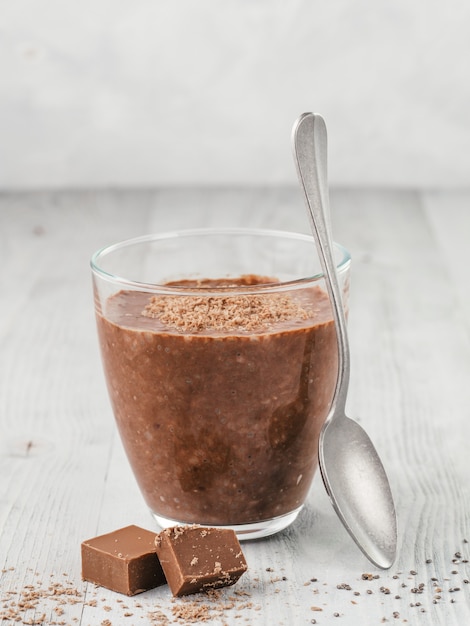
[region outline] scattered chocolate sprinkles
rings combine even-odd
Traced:
[[[294,320],[304,320],[313,319],[315,312],[306,309],[289,294],[275,293],[265,293],[263,294],[206,296],[202,295],[160,296],[153,296],[142,312],[143,316],[158,319],[168,327],[183,332],[200,332],[204,330],[225,332],[237,330],[244,331],[259,331],[266,330],[276,324]]]
[[[76,605],[92,607],[101,611],[102,620],[95,622],[103,626],[132,625],[138,621],[153,626],[187,625],[207,623],[226,624],[230,613],[230,619],[239,618],[240,626],[245,621],[250,621],[250,612],[256,622],[256,612],[263,610],[253,597],[257,589],[262,591],[263,595],[279,593],[281,585],[292,585],[291,578],[269,566],[252,579],[248,589],[210,591],[187,598],[163,599],[150,598],[150,603],[141,597],[139,602],[124,601],[104,593],[100,588],[92,585],[77,588],[70,582],[56,582],[51,575],[49,584],[40,583],[39,574],[31,574],[31,584],[24,585],[22,589],[9,588],[4,584],[11,575],[13,568],[0,570],[3,575],[0,593],[0,622],[8,624],[20,623],[29,626],[72,626],[79,621]],[[412,622],[413,618],[406,619],[402,610],[405,605],[409,614],[439,611],[442,605],[468,601],[469,585],[467,550],[457,550],[449,560],[446,568],[432,566],[433,560],[428,558],[421,574],[419,564],[414,569],[378,574],[374,572],[359,573],[349,580],[343,580],[332,586],[318,576],[309,576],[304,585],[305,591],[317,600],[306,605],[315,616],[309,619],[309,623],[321,625],[328,622],[328,616],[337,617],[346,622],[357,606],[367,607],[368,602],[379,603],[385,608],[381,622]],[[341,599],[341,605],[334,605],[334,598]],[[106,612],[110,619],[103,619]]]
[[[391,575],[388,579],[404,591],[399,595],[393,585],[387,586],[380,582],[376,583],[381,577],[378,573],[363,572],[355,582],[339,582],[335,588],[342,591],[350,591],[355,598],[362,595],[371,595],[377,592],[390,597],[390,608],[393,609],[393,601],[400,601],[400,607],[404,598],[403,593],[410,594],[409,608],[425,614],[428,610],[427,602],[429,606],[442,604],[446,602],[453,604],[457,602],[458,594],[462,592],[462,586],[470,583],[470,579],[466,577],[461,579],[462,585],[450,583],[451,580],[457,582],[459,574],[467,572],[460,572],[456,565],[465,564],[469,562],[460,551],[456,551],[451,560],[452,565],[448,570],[448,575],[443,574],[437,575],[434,571],[429,577],[429,570],[421,577],[419,573],[419,568],[411,568],[407,574],[399,571]],[[398,610],[391,610],[390,615],[382,617],[382,623],[394,620],[409,621],[404,619]],[[428,557],[424,562],[429,566],[433,564],[433,559]],[[404,580],[409,580],[412,576],[415,583],[410,585]],[[351,598],[351,604],[356,605],[361,603]],[[360,586],[365,582],[370,583],[366,589]],[[336,617],[342,615],[337,610],[332,615]],[[318,578],[311,578],[309,582],[318,582]],[[321,607],[310,607],[314,610],[322,610]],[[463,544],[469,544],[464,539]],[[383,573],[382,579],[387,578]],[[385,599],[382,603],[386,606]]]

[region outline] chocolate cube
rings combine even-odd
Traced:
[[[235,532],[229,529],[208,528],[200,526],[178,526],[163,530],[155,539],[156,551],[171,591],[174,596],[180,596],[207,590],[233,585],[247,569],[247,565]]]
[[[86,580],[120,593],[131,596],[166,583],[164,574],[155,550],[155,541],[156,533],[132,525],[85,541],[81,544],[82,566],[82,578]]]

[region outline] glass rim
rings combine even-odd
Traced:
[[[324,278],[323,270],[309,276],[289,280],[270,283],[260,283],[252,285],[242,285],[218,287],[201,285],[197,286],[169,285],[132,280],[105,270],[99,264],[100,260],[118,250],[137,245],[180,238],[188,238],[197,236],[224,235],[243,235],[291,239],[313,244],[316,250],[316,242],[312,235],[298,232],[261,228],[227,227],[210,227],[206,228],[181,229],[148,234],[127,239],[104,246],[95,251],[90,260],[91,269],[94,275],[111,282],[117,283],[125,287],[140,289],[144,291],[177,294],[202,293],[207,294],[211,292],[217,293],[234,291],[247,293],[263,291],[264,292],[275,291],[305,287]],[[349,270],[351,262],[351,255],[345,247],[334,241],[333,249],[339,252],[341,257],[336,263],[336,268],[339,275]]]

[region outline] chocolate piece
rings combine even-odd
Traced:
[[[137,594],[160,585],[165,584],[166,580],[155,550],[155,533],[138,527],[133,524],[110,533],[99,536],[81,543],[82,565],[82,578],[86,580],[120,593],[130,596]]]
[[[207,590],[233,585],[247,569],[247,565],[235,532],[229,529],[206,528],[201,526],[178,526],[163,530],[156,538],[155,543],[157,553],[173,596],[180,596]]]

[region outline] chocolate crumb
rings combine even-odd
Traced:
[[[184,332],[199,332],[203,330],[220,331],[229,331],[233,330],[254,331],[264,330],[276,323],[294,320],[306,320],[314,317],[313,312],[305,309],[288,294],[267,293],[263,294],[206,296],[208,295],[184,295],[153,296],[142,312],[143,316],[158,319],[168,327]]]
[[[26,585],[20,590],[2,590],[0,614],[0,623],[5,620],[9,623],[21,622],[25,624],[46,624],[46,614],[39,611],[48,605],[47,611],[61,617],[65,612],[64,606],[77,604],[83,601],[83,594],[71,585],[51,582],[48,587],[44,587],[39,583]],[[36,617],[26,620],[26,612],[31,610],[35,611]],[[66,624],[62,620],[58,622],[53,619],[50,624],[59,625]]]

